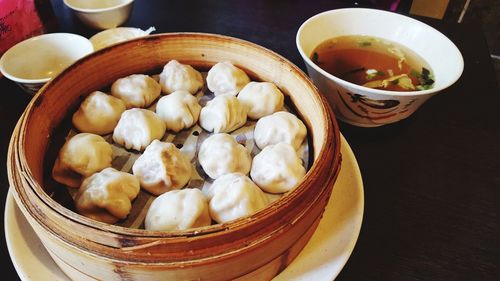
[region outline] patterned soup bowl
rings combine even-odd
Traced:
[[[374,127],[392,123],[407,118],[432,96],[456,82],[462,73],[464,65],[462,55],[454,43],[441,33],[433,28],[421,22],[411,18],[390,12],[372,9],[356,8],[329,10],[310,18],[302,24],[298,31],[296,38],[297,47],[305,63],[309,75],[322,94],[326,97],[334,111],[337,118],[349,124],[364,127]],[[321,68],[314,56],[316,47],[327,39],[348,35],[362,35],[389,41],[407,47],[427,62],[432,71],[433,87],[410,91],[392,91],[364,86],[352,83],[335,76]]]

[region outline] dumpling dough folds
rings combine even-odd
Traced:
[[[145,229],[149,230],[164,231],[186,230],[187,229],[211,225],[211,220],[208,209],[208,201],[201,191],[198,189],[185,188],[187,189],[169,191],[157,197],[152,203],[147,213],[145,220]]]
[[[103,135],[113,132],[119,120],[121,115],[126,109],[124,102],[120,99],[99,91],[95,91],[88,96],[81,104],[78,110],[72,115],[72,123],[81,132]]]
[[[270,193],[282,193],[287,192],[295,188],[305,175],[306,171],[302,164],[302,160],[298,156],[295,150],[291,145],[284,143],[278,143],[278,144],[266,146],[261,152],[254,157],[251,172],[251,179],[264,191]]]
[[[197,123],[201,109],[196,98],[188,92],[183,90],[179,90],[161,98],[160,98],[156,106],[156,113],[165,123],[167,129],[177,133],[182,130],[190,127]]]
[[[138,151],[142,151],[155,139],[161,139],[165,133],[166,129],[164,121],[153,112],[149,110],[133,108],[123,112],[119,121],[113,132],[113,138],[114,142],[125,147],[127,149],[133,149]]]
[[[92,175],[84,180],[75,199],[75,206],[78,213],[95,220],[111,224],[116,222],[120,219],[125,219],[130,212],[132,207],[131,201],[135,199],[141,189],[137,178],[129,173],[118,171],[113,168],[106,168],[100,172]]]
[[[209,209],[211,217],[217,222],[222,223],[249,216],[266,207],[269,203],[268,199],[262,190],[256,185],[246,176],[240,173],[233,173],[231,174],[227,174],[216,179],[211,186],[207,189],[205,193],[209,199]]]
[[[206,104],[206,106],[201,109],[200,118],[200,124],[202,128],[210,132],[218,133],[229,132],[236,130],[245,124],[247,120],[247,108],[240,103],[236,97],[228,94],[227,94],[217,96]]]
[[[214,65],[209,71],[207,75],[207,83],[208,89],[214,93],[215,95],[228,94],[236,96],[243,87],[250,82],[250,78],[248,76],[244,71],[236,67],[232,63],[225,61],[227,62],[220,62]]]
[[[257,119],[271,114],[282,109],[284,104],[284,96],[282,92],[277,88],[275,84],[268,82],[251,82],[242,89],[238,95],[238,100],[249,109],[248,113],[248,117],[252,119]]]
[[[254,137],[256,144],[260,149],[264,149],[266,146],[283,142],[290,144],[297,150],[305,139],[307,132],[307,130],[304,124],[301,120],[291,113],[282,111],[279,111],[267,116],[260,118],[256,124],[254,132]]]
[[[81,185],[82,179],[111,166],[113,154],[111,145],[102,137],[98,135],[87,133],[80,133],[67,140],[59,152],[59,153],[52,171],[52,178],[58,182],[70,187],[77,188]]]
[[[165,94],[169,94],[175,91],[182,90],[187,91],[192,94],[194,94],[203,87],[204,82],[201,73],[199,72],[189,65],[179,63],[177,60],[171,60],[164,66],[163,70],[160,75],[160,83],[162,90]]]
[[[224,133],[216,134],[209,137],[201,144],[198,155],[198,160],[201,166],[207,175],[213,179],[216,179],[225,174],[237,172],[247,175],[250,171],[252,159],[249,151],[244,146],[240,144],[231,136]]]
[[[127,108],[144,108],[149,106],[160,96],[161,90],[161,86],[152,78],[147,75],[141,74],[134,74],[117,80],[112,84],[111,91],[112,95],[124,101]]]
[[[151,27],[146,30],[142,30],[138,28],[124,27],[115,27],[117,28],[112,28],[104,30],[94,35],[89,39],[93,46],[95,51],[96,51],[114,44],[121,42],[127,41],[132,39],[149,35],[151,32],[155,31],[155,27]]]
[[[142,155],[135,161],[132,168],[133,174],[138,177],[142,188],[153,194],[158,195],[173,189],[179,189],[187,184],[191,176],[192,166],[188,158],[173,144],[154,140],[146,149]]]

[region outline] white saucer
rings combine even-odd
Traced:
[[[364,206],[364,195],[361,174],[354,155],[345,138],[341,136],[342,165],[340,173],[334,187],[332,195],[317,229],[309,242],[293,262],[280,274],[273,279],[274,281],[289,280],[333,280],[339,273],[347,261],[353,250],[361,228]],[[45,249],[24,216],[19,209],[10,191],[9,191],[6,202],[4,219],[6,240],[11,259],[19,275],[22,280],[36,280],[40,281],[51,280],[70,280],[67,276],[58,268]]]

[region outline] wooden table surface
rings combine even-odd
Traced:
[[[458,46],[465,60],[464,74],[456,84],[431,99],[409,118],[398,123],[377,128],[359,128],[341,123],[341,130],[356,155],[364,181],[365,211],[360,236],[353,253],[337,280],[500,280],[500,94],[484,37],[479,26],[425,20],[445,34]],[[355,1],[215,1],[138,1],[126,26],[145,28],[153,26],[160,32],[189,31],[217,33],[245,39],[266,47],[282,55],[303,69],[304,65],[295,45],[295,34],[301,23],[314,14],[336,8],[349,6]],[[2,77],[0,81],[0,182],[2,213],[8,188],[5,162],[8,141],[17,120],[30,98],[13,83]],[[78,33],[88,37],[97,32],[85,28],[60,1],[52,1],[60,24],[60,31]],[[12,280],[18,278],[11,262],[3,265],[2,274]],[[2,235],[2,260],[8,260],[8,252]]]

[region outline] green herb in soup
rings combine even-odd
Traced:
[[[316,47],[312,53],[311,58],[313,62],[329,73],[342,79],[366,87],[394,91],[414,91],[430,89],[434,83],[434,78],[429,66],[423,59],[414,52],[407,48],[399,44],[382,39],[366,36],[355,35],[353,36],[342,36],[329,39],[323,42]]]

